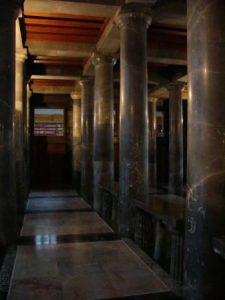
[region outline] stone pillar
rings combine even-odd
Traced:
[[[94,196],[94,209],[101,214],[102,210],[101,195],[99,187],[100,184],[107,184],[107,186],[112,187],[114,179],[114,164],[113,141],[113,67],[116,61],[114,58],[97,54],[93,58],[93,63],[95,67],[94,101],[94,133],[93,156]]]
[[[149,177],[150,187],[156,187],[157,185],[157,130],[157,126],[156,122],[157,122],[156,116],[157,108],[157,98],[152,98],[152,96],[149,100]]]
[[[73,176],[73,184],[79,191],[80,187],[80,180],[81,160],[81,98],[80,93],[75,92],[71,92],[71,97],[73,101],[73,144],[72,148],[73,148],[72,152]]]
[[[174,194],[182,195],[183,187],[183,123],[182,100],[182,94],[181,90],[183,86],[183,83],[175,82],[177,83],[172,83],[167,87],[169,92],[169,185],[168,190],[169,188],[169,193]]]
[[[15,88],[15,29],[16,7],[16,1],[7,1],[7,3],[2,1],[0,4],[0,34],[1,38],[0,55],[0,250],[16,238],[17,229],[16,210],[17,210],[15,194],[15,168],[14,145],[14,135],[13,131],[14,127]]]
[[[225,147],[224,133],[225,129],[225,103],[224,99],[225,65],[225,20],[224,16],[225,2],[218,0],[199,1],[187,0],[188,16],[188,60],[189,82],[188,117],[188,153],[187,174],[188,194],[186,215],[185,250],[185,299],[199,300],[223,299],[225,294],[225,261],[213,252],[213,237],[224,235],[225,231]]]
[[[18,48],[20,49],[16,49],[16,82],[15,93],[16,91],[15,98],[15,148],[16,170],[16,186],[17,206],[18,214],[19,220],[18,218],[19,223],[22,223],[23,216],[25,209],[27,184],[25,168],[26,167],[25,160],[25,121],[26,117],[25,106],[25,69],[24,64],[27,57],[27,50],[23,48]]]
[[[83,198],[90,204],[93,204],[93,126],[94,118],[93,120],[94,110],[94,82],[93,78],[83,78],[81,81],[82,90],[81,97],[81,129],[82,135],[81,133],[82,138],[81,147],[81,190]]]
[[[27,187],[27,194],[29,194],[30,182],[30,144],[30,106],[30,100],[32,96],[32,92],[30,89],[29,84],[27,84],[26,91],[26,127],[25,125],[26,130],[25,134],[26,138],[26,169]]]
[[[147,84],[147,29],[151,20],[148,14],[151,10],[148,6],[144,6],[133,3],[123,6],[117,18],[117,23],[120,29],[120,89],[120,189],[118,215],[118,228],[121,236],[125,237],[134,238],[134,222],[136,209],[135,208],[135,202],[144,199],[148,193],[149,178],[148,173],[149,162],[148,155],[148,127]]]

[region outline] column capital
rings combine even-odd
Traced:
[[[32,95],[32,91],[29,84],[27,82],[27,99],[29,100],[30,99]]]
[[[120,10],[115,19],[115,21],[118,27],[121,28],[125,26],[134,27],[137,22],[142,22],[146,27],[147,28],[150,26],[152,18],[151,19],[152,9],[150,4],[144,3],[131,2],[121,6]],[[156,1],[151,1],[152,4],[156,3],[154,2]]]
[[[81,99],[81,96],[80,92],[78,92],[74,91],[70,93],[70,96],[72,100],[76,101]]]
[[[185,85],[185,83],[183,82],[176,81],[178,82],[173,82],[169,83],[166,87],[169,92],[171,91],[178,90],[182,90],[182,89]]]
[[[19,61],[23,63],[27,58],[28,57],[27,50],[26,48],[17,48],[16,51],[16,61]]]
[[[158,99],[159,98],[153,97],[149,97],[149,102],[153,103],[157,103]]]
[[[111,64],[113,67],[116,63],[116,58],[112,55],[106,55],[102,53],[100,53],[96,52],[92,54],[92,64],[96,66],[102,64]]]
[[[86,84],[95,82],[94,81],[94,77],[92,76],[82,76],[80,79],[79,83],[82,87],[83,86]]]

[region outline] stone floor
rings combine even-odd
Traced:
[[[24,224],[21,232],[21,236],[31,236],[50,235],[55,236],[59,235],[80,234],[86,234],[101,233],[112,232],[112,229],[94,212],[82,212],[58,213],[52,212],[54,213],[44,213],[30,214],[26,214],[24,218]]]
[[[89,210],[90,206],[81,198],[76,198],[75,202],[73,197],[52,197],[46,198],[48,197],[44,198],[31,198],[28,203],[27,207],[27,211],[41,212],[54,211],[63,211],[82,210]]]
[[[108,225],[93,211],[79,210],[83,208],[91,209],[82,199],[74,196],[76,192],[54,191],[41,193],[36,191],[31,194],[28,205],[29,213],[25,215],[24,222],[19,243],[10,287],[7,300],[31,300],[40,299],[47,300],[108,299],[175,299],[167,285],[144,261],[126,241],[119,239]],[[58,237],[63,235],[73,237],[80,236],[78,240],[72,238],[59,241]],[[24,238],[33,237],[31,242]],[[68,193],[71,198],[69,202],[67,197]],[[49,201],[48,197],[54,198]],[[63,212],[54,211],[59,209]],[[94,234],[96,238],[92,239]]]
[[[37,198],[56,197],[74,197],[78,196],[78,193],[75,191],[71,189],[66,189],[68,190],[44,190],[46,191],[40,190],[35,190],[31,191],[30,195],[28,196],[31,198]]]

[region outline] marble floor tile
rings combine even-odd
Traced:
[[[106,242],[95,242],[34,246],[19,246],[15,266],[8,298],[8,300],[31,300],[41,299],[56,300],[101,299],[136,295],[151,294],[167,292],[169,289],[157,276],[129,247],[124,241],[110,241]]]
[[[52,236],[65,235],[88,234],[105,233],[112,232],[112,229],[99,217],[97,213],[93,212],[75,212],[65,213],[59,212],[61,213],[48,213],[26,214],[24,220],[23,226],[21,232],[21,236]]]
[[[57,198],[31,198],[28,200],[27,209],[29,211],[48,211],[69,210],[75,210],[86,209],[90,209],[90,207],[82,198],[78,197],[74,198],[66,197],[59,197]]]
[[[66,196],[64,197],[73,196],[77,196],[78,194],[75,190],[71,189],[66,189],[64,190],[32,190],[29,195],[29,198],[44,197],[61,197]]]

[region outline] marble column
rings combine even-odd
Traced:
[[[189,88],[188,111],[188,154],[187,173],[188,195],[186,212],[185,253],[185,299],[199,300],[223,299],[225,294],[225,261],[213,252],[213,237],[224,235],[225,231],[225,128],[225,103],[224,99],[225,65],[225,20],[224,16],[225,2],[218,0],[187,0],[188,14],[188,54]]]
[[[81,134],[82,138],[81,143],[81,192],[83,197],[89,204],[93,204],[93,133],[94,99],[94,79],[90,77],[91,78],[82,78],[80,83],[82,87],[81,98]]]
[[[1,38],[0,55],[0,250],[15,239],[17,231],[16,209],[17,211],[15,192],[15,168],[14,145],[14,135],[13,131],[14,127],[15,88],[15,29],[16,7],[16,1],[7,1],[7,3],[2,1],[0,4],[0,34]]]
[[[154,98],[150,97],[149,102],[149,111],[148,109],[149,115],[149,177],[150,187],[154,187],[153,188],[157,186],[157,130],[156,125],[157,127],[156,121],[157,121],[156,117],[157,107],[157,98]]]
[[[182,91],[183,83],[175,82],[167,86],[169,93],[169,185],[168,187],[169,193],[174,194],[182,195],[183,187],[183,123],[182,100]]]
[[[116,21],[120,29],[120,39],[121,43],[120,48],[120,186],[118,214],[118,229],[121,236],[125,237],[134,238],[135,227],[134,222],[136,211],[135,206],[135,202],[144,200],[148,192],[149,179],[148,172],[149,165],[148,150],[148,133],[147,78],[147,29],[152,19],[148,16],[151,11],[150,6],[144,6],[133,3],[130,3],[122,7]]]
[[[16,191],[17,201],[18,217],[19,217],[18,221],[22,224],[23,215],[25,210],[26,202],[26,197],[27,183],[25,169],[25,117],[26,114],[25,109],[25,61],[27,57],[27,50],[23,48],[18,48],[20,49],[16,49],[16,71],[15,104],[15,149],[16,171]]]
[[[30,104],[31,99],[32,95],[32,92],[29,86],[29,84],[27,84],[26,89],[26,118],[25,123],[26,123],[25,127],[26,131],[25,133],[26,141],[26,155],[25,153],[26,161],[26,169],[27,187],[27,194],[29,194],[30,182],[30,143]]]
[[[109,188],[113,186],[114,176],[114,164],[113,141],[113,71],[113,67],[116,61],[113,57],[100,55],[96,53],[93,57],[93,63],[95,67],[94,101],[94,131],[93,154],[94,198],[94,209],[101,214],[103,209],[101,201],[101,194],[99,186],[101,184],[106,184]]]
[[[79,191],[80,187],[80,181],[81,161],[81,98],[80,93],[75,92],[71,92],[71,97],[73,101],[73,144],[72,149],[73,147],[72,154],[73,175],[73,184]]]

